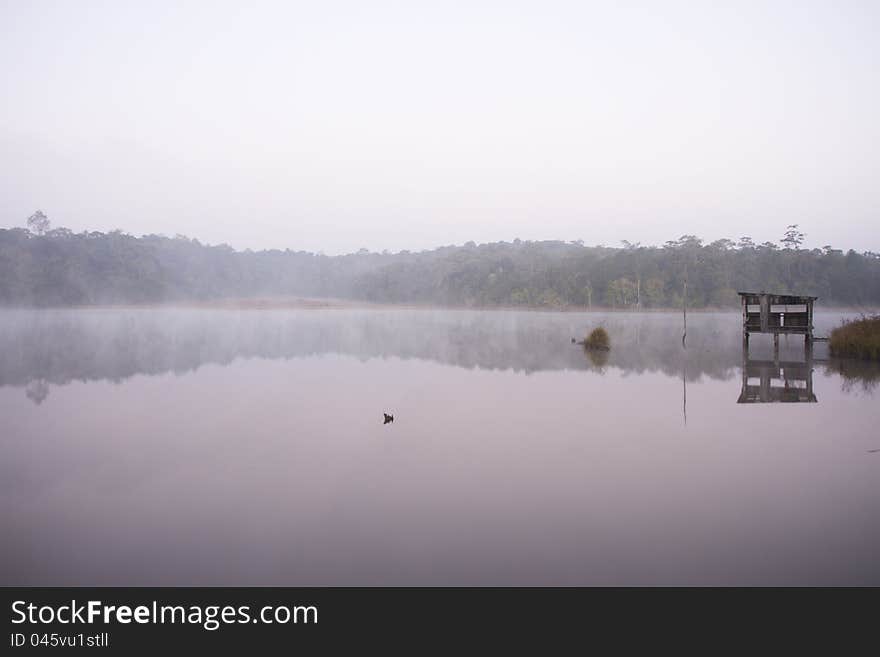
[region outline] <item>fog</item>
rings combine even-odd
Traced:
[[[658,244],[681,234],[778,241],[783,225],[799,222],[811,246],[880,250],[878,227],[880,151],[878,72],[878,4],[869,2],[792,3],[590,2],[504,2],[461,2],[0,2],[0,227],[17,226],[38,207],[72,231],[124,229],[134,234],[184,234],[240,248],[286,247],[332,254],[368,249],[415,250],[453,243],[522,239],[582,239],[591,244],[616,244],[622,239]]]
[[[681,349],[682,318],[677,313],[566,313],[416,309],[240,310],[175,308],[110,308],[90,310],[0,310],[0,386],[25,387],[39,381],[53,387],[80,381],[109,381],[120,383],[138,375],[187,374],[209,365],[228,365],[240,359],[292,360],[332,355],[352,356],[363,362],[375,359],[423,360],[463,368],[531,374],[544,371],[581,370],[602,373],[615,369],[630,374],[658,373],[698,381],[704,377],[726,381],[738,375],[742,361],[739,313],[698,313],[690,318],[687,353]],[[581,341],[587,328],[600,325],[607,329],[616,348],[606,353],[591,353],[570,342],[571,337]],[[849,362],[848,376],[869,382],[880,379],[880,364]],[[843,318],[853,318],[853,313],[819,313],[815,318],[817,335],[827,334]],[[803,339],[794,335],[782,340],[782,359],[803,360]],[[749,357],[772,358],[770,336],[753,335]],[[827,345],[818,342],[815,354],[834,371],[840,370],[836,361],[827,361]]]

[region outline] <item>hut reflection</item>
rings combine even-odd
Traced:
[[[748,347],[743,347],[742,386],[737,403],[814,403],[818,401],[813,391],[813,365],[812,350],[805,350],[805,361],[762,360],[749,358]]]

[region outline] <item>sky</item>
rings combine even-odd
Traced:
[[[133,234],[182,234],[243,249],[287,248],[336,254],[359,250],[417,250],[472,241],[561,239],[616,246],[623,240],[655,245],[691,233],[710,241],[721,237],[779,241],[788,223],[798,223],[808,245],[880,250],[880,2],[797,2],[469,1],[169,2],[0,0],[0,227],[22,226],[34,209],[74,231],[122,229]]]

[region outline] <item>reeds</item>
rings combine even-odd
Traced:
[[[829,352],[836,357],[844,357],[874,360],[880,360],[880,314],[869,317],[864,317],[860,319],[845,321],[838,327],[832,330],[829,342]]]

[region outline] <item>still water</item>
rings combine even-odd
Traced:
[[[824,344],[816,344],[813,363],[806,364],[801,338],[783,339],[776,367],[769,336],[753,336],[747,361],[741,347],[739,314],[690,314],[687,350],[682,347],[680,314],[602,314],[381,309],[269,310],[96,309],[0,312],[0,522],[3,528],[0,585],[437,585],[880,584],[880,450],[880,369],[865,364],[828,360]],[[612,336],[610,354],[589,354],[570,341],[602,323]],[[827,335],[842,315],[816,315],[817,335]],[[383,426],[383,412],[394,413],[394,423]]]

